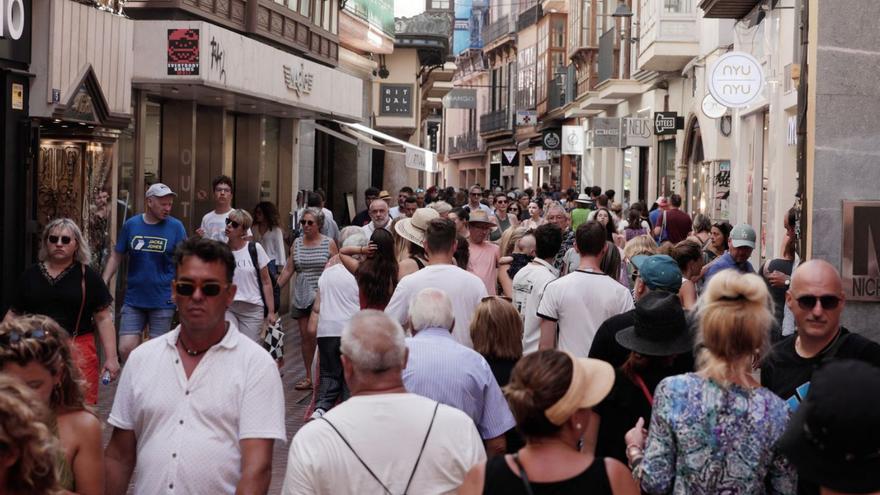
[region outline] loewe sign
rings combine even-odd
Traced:
[[[760,94],[764,84],[764,77],[762,68],[758,60],[749,54],[741,52],[729,52],[721,57],[711,68],[708,80],[709,91],[714,98],[722,105],[733,108],[738,108],[746,106],[757,98]]]

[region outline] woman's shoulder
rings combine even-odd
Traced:
[[[94,434],[101,435],[102,427],[100,420],[92,413],[84,409],[76,410],[60,412],[57,416],[59,428],[75,430],[78,438]]]

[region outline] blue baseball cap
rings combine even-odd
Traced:
[[[682,274],[678,265],[673,258],[667,255],[639,255],[632,258],[631,262],[635,265],[639,272],[639,276],[648,287],[649,289],[654,290],[658,289],[676,293],[679,291],[682,283]]]

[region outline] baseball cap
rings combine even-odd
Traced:
[[[659,289],[677,293],[682,285],[682,274],[678,265],[673,258],[667,255],[639,255],[633,257],[631,261],[635,265],[639,272],[639,276],[650,290],[655,290]]]
[[[668,201],[666,197],[664,196],[659,196],[655,202],[659,205],[657,206],[666,206],[668,203]]]
[[[145,194],[145,198],[156,197],[164,197],[170,195],[177,196],[167,185],[160,183],[155,183],[149,187]]]
[[[729,238],[734,248],[735,247],[741,247],[746,246],[754,249],[756,240],[756,232],[750,225],[742,223],[737,225],[731,230]]]

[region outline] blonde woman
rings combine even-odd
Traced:
[[[623,252],[623,262],[625,263],[629,282],[631,287],[635,288],[635,281],[638,277],[638,271],[632,260],[635,256],[642,255],[652,255],[657,253],[657,244],[650,235],[645,234],[633,238],[626,242]]]
[[[645,432],[643,418],[626,435],[626,457],[640,480],[642,490],[650,494],[673,493],[755,493],[796,494],[796,472],[777,449],[776,444],[788,421],[789,408],[781,399],[758,383],[752,375],[754,365],[767,350],[769,333],[773,320],[766,285],[760,277],[726,269],[711,279],[698,305],[699,337],[703,348],[698,358],[698,372],[675,376],[662,380],[655,390],[649,431]]]
[[[16,318],[0,324],[0,373],[13,376],[29,386],[43,405],[49,409],[48,427],[59,441],[62,454],[55,460],[61,488],[83,495],[100,494],[104,493],[103,456],[101,440],[101,421],[86,408],[81,375],[74,362],[67,333],[51,318],[40,315]]]
[[[534,253],[524,252],[518,248],[520,241],[527,235],[529,231],[522,227],[513,227],[507,229],[500,238],[499,243],[500,250],[499,255],[499,259],[498,282],[502,290],[502,294],[511,299],[513,295],[513,285],[512,281],[514,273],[520,268],[529,262],[534,257]],[[515,260],[517,268],[511,276],[509,269]],[[533,251],[534,245],[533,238],[531,244]],[[515,254],[519,254],[524,256],[512,256]],[[514,258],[520,258],[518,261]]]

